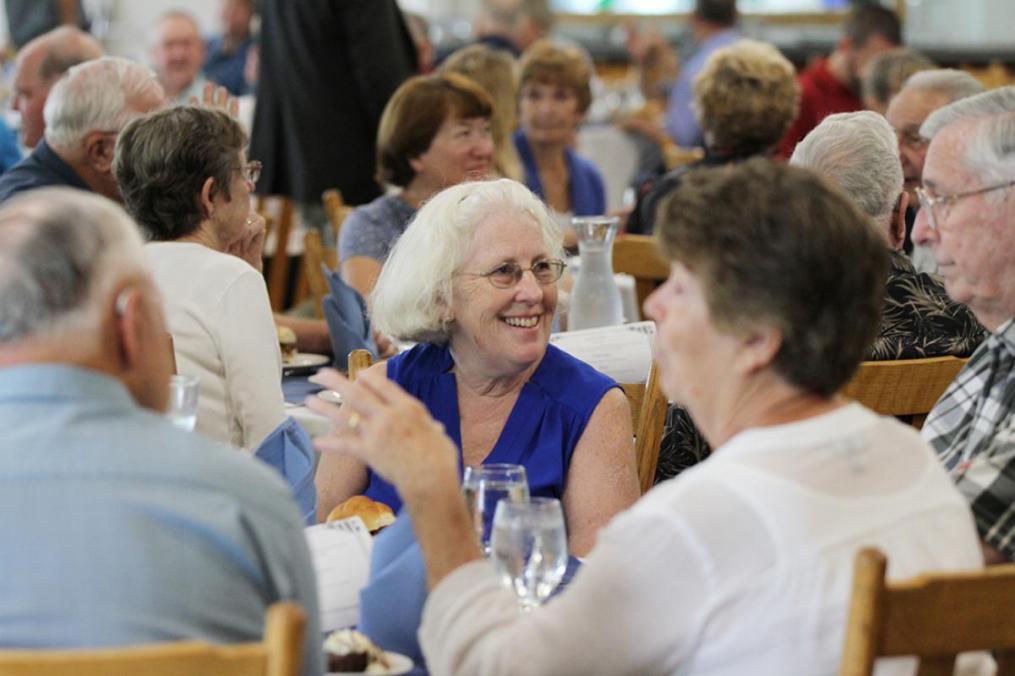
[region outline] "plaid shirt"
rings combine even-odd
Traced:
[[[981,345],[942,396],[928,417],[922,433],[924,439],[930,443],[971,506],[981,538],[1011,560],[1015,560],[1015,320],[1008,320]]]

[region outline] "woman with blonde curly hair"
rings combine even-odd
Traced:
[[[656,207],[662,198],[672,192],[679,184],[686,172],[695,168],[738,162],[754,156],[771,154],[796,116],[799,103],[799,91],[793,65],[771,44],[744,39],[711,54],[695,81],[693,106],[704,134],[706,153],[703,160],[674,170],[639,190],[644,195],[629,218],[628,232],[649,233],[653,230]]]
[[[517,126],[517,83],[516,62],[509,52],[492,48],[483,44],[474,44],[456,51],[444,61],[439,71],[461,74],[475,81],[488,93],[493,102],[491,121],[491,133],[494,145],[494,168],[501,177],[522,181],[523,173],[521,163],[511,137]]]

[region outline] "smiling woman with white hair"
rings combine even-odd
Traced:
[[[372,298],[373,320],[377,329],[398,339],[421,343],[415,348],[373,367],[421,398],[457,441],[463,466],[497,461],[525,464],[532,494],[562,498],[573,553],[581,555],[591,548],[597,529],[612,515],[638,497],[629,408],[622,390],[610,379],[548,344],[562,270],[560,232],[544,205],[524,186],[506,179],[488,182],[472,182],[446,189],[425,204],[393,248],[382,271]],[[317,477],[322,515],[346,498],[361,492],[398,510],[402,499],[391,485],[348,456],[324,455]]]
[[[892,265],[887,282],[885,303],[878,335],[868,351],[868,358],[876,360],[909,359],[951,355],[963,357],[970,355],[984,338],[984,330],[968,308],[952,300],[938,281],[929,275],[915,270],[911,261],[901,252],[905,236],[905,217],[908,195],[903,189],[903,175],[895,132],[884,117],[871,111],[829,115],[797,145],[790,162],[816,171],[845,193],[861,211],[869,217],[890,248]]]

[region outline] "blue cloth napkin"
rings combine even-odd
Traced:
[[[311,526],[317,522],[317,495],[313,477],[315,455],[310,438],[299,424],[291,417],[287,417],[262,443],[255,453],[256,457],[278,471],[288,482],[306,524]]]
[[[320,385],[309,381],[307,376],[287,376],[282,378],[282,389],[285,402],[292,404],[302,405],[308,396],[315,394],[325,388]]]
[[[338,273],[322,266],[331,293],[323,299],[323,313],[328,326],[333,350],[335,368],[344,371],[348,371],[347,364],[348,354],[353,350],[366,348],[377,359],[378,353],[367,314],[365,302],[358,292],[343,281]]]

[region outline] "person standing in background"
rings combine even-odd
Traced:
[[[671,92],[666,112],[665,127],[667,132],[677,145],[683,147],[705,146],[703,133],[695,113],[692,109],[694,81],[710,55],[717,50],[732,44],[741,38],[736,29],[737,11],[735,0],[697,0],[689,19],[693,40],[697,48],[693,55],[683,66]]]
[[[347,203],[359,206],[381,195],[374,178],[377,128],[384,105],[399,84],[417,71],[415,49],[395,0],[300,0],[264,0],[262,7],[260,73],[250,155],[263,163],[263,173],[257,190],[259,194],[289,196],[303,205],[318,207],[323,190],[338,187]]]
[[[222,33],[209,39],[206,45],[206,58],[203,69],[205,76],[210,80],[224,87],[234,96],[241,96],[251,92],[251,83],[245,75],[248,54],[254,41],[251,24],[254,14],[253,0],[222,0],[220,15]]]
[[[80,0],[4,0],[10,43],[14,48],[19,50],[33,39],[59,26],[66,25],[75,26],[80,29],[87,30],[89,24]]]
[[[797,117],[779,145],[778,153],[780,157],[789,158],[798,142],[802,139],[827,116],[834,113],[859,111],[865,107],[861,98],[861,77],[872,59],[902,44],[901,27],[898,17],[893,11],[879,6],[860,6],[851,13],[844,24],[843,33],[836,47],[828,57],[817,59],[798,75],[801,92],[800,107]]]

